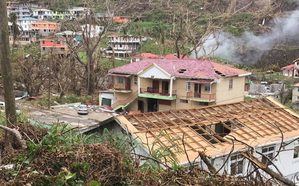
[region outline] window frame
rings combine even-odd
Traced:
[[[244,162],[245,164],[244,157],[239,153],[231,155],[230,160],[230,171],[231,175],[239,175],[243,174],[244,170]]]
[[[229,90],[232,90],[233,88],[234,81],[232,77],[230,80],[229,78]]]
[[[272,162],[275,154],[276,149],[276,145],[275,144],[273,145],[268,145],[261,148],[261,152],[263,155],[261,159],[261,160],[263,163],[267,163],[268,165],[269,161],[266,157],[268,157]]]
[[[294,145],[293,159],[299,159],[299,149],[299,145],[295,146]],[[296,156],[297,155],[295,158],[295,152],[296,154],[297,152]],[[296,152],[296,148],[298,151]],[[297,149],[297,148],[298,148],[298,149]]]
[[[125,80],[123,77],[117,77],[117,83],[120,84],[124,84]]]
[[[210,92],[211,90],[211,85],[210,84],[206,84],[204,85],[204,89],[206,92]]]
[[[135,76],[134,75],[133,80],[134,85],[137,85],[138,83],[138,78],[139,77]]]
[[[191,82],[186,82],[186,87],[185,88],[187,92],[190,92],[191,90]]]

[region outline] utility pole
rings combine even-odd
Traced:
[[[6,0],[0,0],[0,58],[2,78],[4,90],[5,107],[6,121],[8,126],[17,122],[16,114],[15,99],[14,93],[13,90],[14,89],[13,84],[13,78],[11,64],[10,56],[9,39],[8,19],[7,14]]]

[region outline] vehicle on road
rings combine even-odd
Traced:
[[[87,115],[88,113],[88,109],[87,105],[82,104],[80,105],[79,105],[77,109],[77,113],[80,115]]]
[[[5,102],[0,101],[0,112],[5,112]],[[21,114],[21,110],[16,106],[16,112],[17,114]]]

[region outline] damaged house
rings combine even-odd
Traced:
[[[120,128],[126,133],[132,136],[132,139],[137,139],[139,146],[135,149],[135,153],[145,156],[150,156],[156,152],[169,152],[160,160],[164,163],[170,165],[174,162],[181,165],[189,165],[191,161],[196,163],[204,169],[208,169],[205,162],[202,157],[208,157],[210,163],[220,174],[225,173],[238,176],[245,176],[258,166],[269,165],[270,169],[276,171],[273,165],[275,165],[284,177],[294,181],[298,181],[299,163],[299,115],[285,107],[271,98],[205,107],[196,109],[186,109],[126,115],[121,115],[116,117],[117,122],[116,127]],[[253,162],[261,162],[254,166]]]
[[[198,108],[203,106],[238,102],[244,100],[245,90],[245,79],[250,73],[243,70],[209,60],[177,59],[171,59],[162,58],[158,59],[144,59],[138,62],[134,62],[117,68],[111,69],[108,74],[109,78],[109,85],[106,90],[101,91],[99,97],[99,102],[101,106],[111,106],[114,110],[123,109],[130,111],[151,112],[173,109],[183,109]]]

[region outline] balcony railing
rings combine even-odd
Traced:
[[[158,94],[164,96],[170,96],[170,91],[162,90],[157,89],[152,87],[148,87],[146,88],[142,88],[140,89],[140,93],[145,93],[154,94]],[[172,91],[172,96],[176,96],[177,91],[175,90]]]
[[[112,83],[108,85],[108,89],[120,90],[120,91],[124,90],[122,91],[130,91],[131,89],[127,86],[129,85],[117,83],[113,84]]]
[[[215,101],[216,97],[216,94],[214,93],[200,93],[189,91],[191,92],[187,92],[187,96],[186,97],[190,99],[199,99],[211,101]]]

